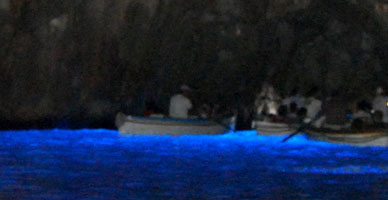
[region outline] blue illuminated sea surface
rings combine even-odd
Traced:
[[[286,143],[281,143],[282,136],[257,136],[254,131],[230,133],[218,136],[122,136],[117,131],[105,130],[82,130],[76,131],[52,130],[50,131],[0,131],[0,199],[209,199],[388,199],[388,150],[382,147],[356,147],[311,141],[300,135],[291,139]]]

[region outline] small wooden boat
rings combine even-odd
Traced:
[[[195,135],[208,134],[213,135],[218,134],[222,134],[230,130],[227,126],[217,122],[208,120],[198,119],[178,119],[159,117],[149,117],[131,116],[127,116],[122,113],[116,115],[115,123],[118,129],[121,134],[130,134],[153,135]]]
[[[277,123],[273,122],[261,121],[255,120],[257,121],[253,121],[252,126],[252,128],[256,129],[259,135],[284,135],[292,133],[296,131],[297,130],[297,126],[293,126],[285,123]]]
[[[332,143],[336,143],[356,145],[363,146],[388,146],[388,134],[387,130],[382,130],[360,131],[342,130],[342,131],[326,129],[313,129],[311,128],[305,131],[308,138],[315,140],[326,141]]]

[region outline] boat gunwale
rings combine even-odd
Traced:
[[[152,125],[173,126],[204,126],[208,127],[215,126],[221,126],[221,125],[215,122],[210,120],[194,119],[185,119],[165,118],[148,118],[144,117],[128,116],[125,120],[124,124],[125,123],[130,123],[145,124]]]
[[[318,140],[322,140],[330,142],[337,142],[351,144],[364,144],[375,141],[376,140],[380,138],[387,137],[388,135],[388,130],[381,130],[383,129],[375,130],[352,131],[350,130],[339,130],[321,129],[317,129],[311,128],[304,131],[306,135],[312,139]]]
[[[358,131],[349,130],[349,129],[336,130],[325,128],[326,129],[318,128],[308,128],[303,132],[314,134],[329,135],[334,136],[338,135],[339,136],[362,136],[381,135],[388,135],[388,130],[380,129],[374,129]]]

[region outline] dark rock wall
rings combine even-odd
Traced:
[[[129,114],[141,114],[147,100],[153,99],[162,112],[166,112],[169,97],[182,82],[194,87],[193,100],[197,106],[203,103],[217,104],[229,109],[236,108],[235,104],[242,101],[249,105],[264,81],[271,82],[284,96],[291,88],[298,87],[304,92],[314,85],[321,87],[323,97],[332,90],[339,88],[343,94],[354,100],[372,96],[377,85],[387,86],[387,74],[388,54],[387,41],[388,7],[384,1],[306,0],[266,0],[262,1],[244,0],[181,1],[175,0],[124,0],[118,1],[96,0],[79,1],[75,0],[60,1],[0,0],[0,42],[2,46],[0,53],[1,82],[0,89],[0,128],[99,127],[111,127],[115,113],[123,111]]]

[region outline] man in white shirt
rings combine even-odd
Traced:
[[[189,98],[188,98],[190,94],[191,90],[187,85],[183,85],[180,87],[181,93],[179,94],[177,94],[171,97],[170,101],[169,110],[169,116],[172,118],[181,118],[185,119],[188,118],[188,113],[191,108],[192,108],[192,104]]]
[[[311,97],[307,99],[308,105],[306,106],[307,110],[307,117],[311,119],[313,119],[321,110],[322,105],[322,101],[313,97]]]
[[[373,101],[373,109],[377,111],[378,110],[380,110],[383,114],[383,121],[384,123],[388,123],[388,96],[386,96],[382,87],[379,87],[376,92],[376,96]]]
[[[323,116],[322,118],[317,115],[321,112],[322,106],[322,101],[317,98],[316,97],[318,92],[318,88],[316,87],[314,87],[308,92],[306,101],[305,102],[307,110],[307,121],[310,121],[316,118],[317,117],[319,117],[312,125],[317,128],[321,127],[324,120]]]

